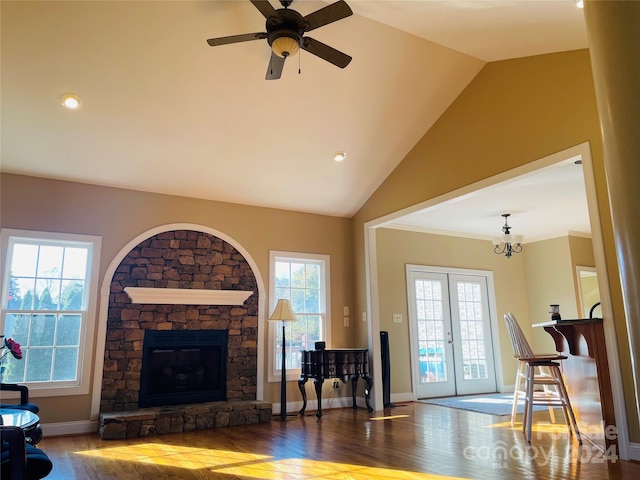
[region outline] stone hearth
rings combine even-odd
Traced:
[[[257,401],[239,402],[212,402],[208,403],[139,409],[135,411],[106,413],[100,415],[99,435],[102,440],[120,439],[151,436],[157,434],[186,432],[198,430],[270,422],[272,415],[272,407],[270,403]]]

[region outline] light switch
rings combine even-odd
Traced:
[[[402,318],[402,314],[398,313],[395,313],[392,315],[392,319],[393,323],[402,323],[403,319]]]
[[[367,317],[366,312],[362,312],[362,321],[365,322],[367,321]]]
[[[344,306],[343,309],[343,315],[345,316],[349,316],[349,308],[348,306]]]
[[[346,317],[345,315],[344,320],[344,327],[349,327],[349,317]]]

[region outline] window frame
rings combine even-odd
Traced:
[[[90,383],[93,361],[94,341],[95,329],[98,321],[97,312],[97,302],[101,245],[102,237],[99,236],[2,228],[0,232],[0,246],[2,253],[0,260],[0,266],[3,275],[2,296],[0,300],[0,332],[4,332],[7,311],[16,311],[7,309],[11,259],[14,243],[25,242],[40,245],[56,245],[69,247],[80,246],[88,248],[86,283],[86,303],[80,311],[81,318],[80,335],[78,349],[77,379],[73,381],[23,382],[29,387],[31,397],[63,396],[88,394],[90,390]]]
[[[269,305],[267,319],[277,304],[276,292],[275,269],[276,261],[294,261],[317,264],[321,266],[321,277],[320,282],[324,290],[324,319],[321,331],[322,339],[330,349],[331,341],[331,303],[330,280],[330,256],[325,254],[318,254],[295,252],[277,251],[271,250],[269,258]],[[281,382],[281,365],[276,365],[275,356],[277,335],[275,330],[282,327],[280,322],[267,321],[268,327],[268,382]],[[295,381],[300,377],[301,369],[287,368],[286,373],[286,381]]]

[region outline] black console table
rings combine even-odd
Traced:
[[[362,377],[365,382],[365,400],[368,411],[372,413],[373,409],[370,405],[370,392],[372,385],[372,380],[369,374],[367,349],[335,349],[331,350],[322,350],[302,351],[301,376],[297,382],[303,398],[303,406],[299,413],[304,414],[307,404],[305,385],[309,378],[313,378],[318,404],[316,415],[319,419],[322,415],[322,387],[325,379],[339,379],[345,384],[350,378],[352,386],[353,408],[357,408],[356,399],[356,393],[358,378]]]

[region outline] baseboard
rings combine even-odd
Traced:
[[[72,435],[92,433],[98,433],[98,420],[87,420],[85,421],[78,421],[54,423],[42,424],[43,436],[55,436]]]
[[[404,393],[398,393],[392,394],[390,399],[392,403],[405,403],[414,401],[414,396],[412,392],[406,392]]]
[[[628,445],[627,453],[628,453],[629,460],[640,461],[640,444],[631,442]]]
[[[342,408],[351,407],[353,403],[352,397],[350,396],[331,396],[328,398],[323,395],[322,404],[322,410],[329,410],[333,408]],[[287,402],[287,413],[297,413],[303,406],[303,401],[296,401],[294,402]],[[318,403],[316,398],[308,399],[305,414],[316,411]],[[273,412],[275,416],[280,413],[280,403],[273,403]],[[365,401],[364,397],[356,397],[356,404],[365,408]]]

